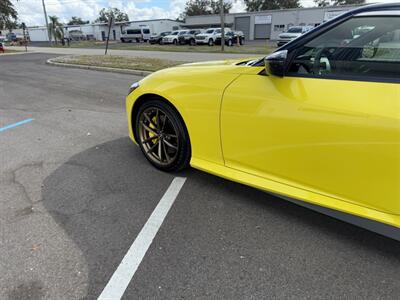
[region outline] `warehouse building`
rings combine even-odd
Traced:
[[[306,26],[304,25],[316,26],[349,10],[359,7],[360,6],[350,5],[348,6],[314,7],[310,8],[300,8],[279,10],[226,14],[225,17],[225,26],[243,32],[247,40],[264,39],[277,40],[279,34],[285,31],[292,26]],[[191,16],[186,18],[185,23],[185,28],[197,28],[220,27],[220,15],[202,15],[200,16]]]

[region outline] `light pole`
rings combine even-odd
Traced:
[[[44,0],[42,0],[42,3],[44,14],[45,19],[46,23],[46,29],[48,34],[48,38],[50,46],[51,46],[51,36],[49,28],[48,20],[45,4]]]
[[[220,8],[221,26],[221,49],[222,53],[224,51],[225,41],[225,33],[224,29],[225,29],[224,10],[224,0],[220,0]]]

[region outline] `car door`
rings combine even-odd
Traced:
[[[400,16],[377,17],[369,16],[352,18],[295,50],[286,76],[282,78],[273,76],[243,74],[226,89],[221,108],[221,137],[225,166],[295,187],[394,214],[400,214]]]

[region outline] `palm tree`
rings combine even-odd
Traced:
[[[60,41],[64,38],[64,34],[62,25],[59,21],[57,16],[49,16],[50,21],[49,26],[49,32],[51,37],[54,38],[54,41],[56,45],[58,40]]]

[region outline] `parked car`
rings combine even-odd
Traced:
[[[243,45],[245,41],[245,39],[244,35],[242,31],[230,31],[225,34],[225,43],[227,46],[231,46],[238,43],[241,45]],[[216,45],[220,45],[221,43],[221,33],[218,35],[217,36],[215,42]]]
[[[285,32],[278,35],[278,41],[277,43],[278,47],[279,47],[295,39],[314,28],[313,26],[292,26]]]
[[[160,34],[151,35],[149,40],[150,44],[163,44],[163,40],[162,42],[163,37],[168,35],[172,33],[169,31],[165,32],[161,32]]]
[[[87,39],[85,35],[84,35],[82,31],[78,30],[72,30],[68,32],[69,39],[72,41],[80,41],[85,40]]]
[[[196,44],[209,44],[207,45],[212,46],[214,45],[218,35],[219,34],[220,36],[221,32],[221,28],[209,28],[204,32],[196,35],[195,38]],[[229,28],[225,28],[225,34],[226,34],[232,30]]]
[[[187,33],[189,31],[187,30],[177,30],[179,31],[174,31],[169,35],[163,37],[163,44],[172,44],[177,45],[179,41],[179,36],[181,36]]]
[[[150,40],[151,32],[150,34],[150,29],[147,27],[137,27],[135,28],[127,27],[122,30],[120,39],[122,43],[135,41],[139,43],[140,42],[146,42]]]
[[[130,137],[140,148],[143,154],[152,165],[164,171],[176,172],[189,166],[272,193],[295,203],[400,240],[399,152],[400,148],[399,82],[400,74],[400,3],[388,3],[361,7],[330,20],[277,50],[269,56],[252,60],[244,59],[186,64],[159,71],[132,84],[126,100],[127,116]],[[357,32],[359,28],[371,28],[368,32]]]
[[[178,41],[180,45],[188,44],[193,46],[196,45],[195,37],[196,35],[204,32],[204,30],[202,29],[192,29],[183,34],[178,36]]]
[[[10,32],[6,34],[6,40],[10,42],[18,41],[16,40],[18,39],[16,34],[14,32]]]

